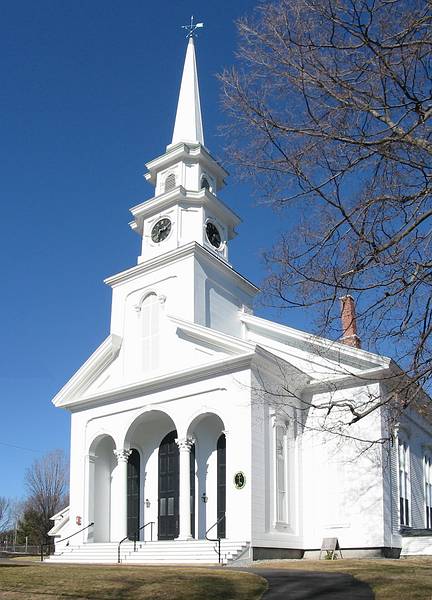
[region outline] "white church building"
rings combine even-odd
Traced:
[[[71,412],[70,506],[53,517],[51,534],[56,542],[54,561],[136,562],[218,562],[217,539],[221,539],[221,560],[303,557],[320,550],[323,538],[336,538],[344,554],[354,552],[397,557],[408,546],[402,533],[432,528],[432,439],[429,423],[413,409],[406,411],[391,443],[366,445],[358,441],[388,438],[386,409],[376,410],[351,428],[352,439],[334,435],[322,428],[322,415],[316,407],[329,400],[357,403],[388,394],[386,380],[395,367],[391,360],[360,349],[354,329],[352,298],[344,298],[345,337],[337,343],[253,315],[254,298],[259,290],[230,264],[229,249],[241,220],[218,196],[228,174],[205,147],[202,121],[193,35],[189,37],[172,140],[163,154],[147,163],[146,179],[154,188],[154,196],[132,208],[131,229],[142,239],[141,251],[136,265],[105,280],[112,289],[111,329],[105,340],[52,400],[55,406]]]

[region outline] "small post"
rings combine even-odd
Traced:
[[[28,553],[28,536],[25,536],[25,553]]]

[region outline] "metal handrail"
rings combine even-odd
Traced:
[[[205,537],[208,541],[213,542],[217,542],[218,546],[217,545],[218,562],[220,565],[221,561],[221,537],[214,538],[210,538],[208,537],[208,533],[215,527],[224,519],[225,519],[225,515],[224,513],[206,532]]]
[[[121,540],[120,541],[118,544],[118,563],[119,565],[121,561],[120,558],[120,549],[121,545],[124,541],[129,540],[129,537],[127,536]]]
[[[90,524],[68,536],[57,541],[57,545],[58,544],[67,540],[84,531],[95,524],[92,521]],[[44,547],[51,547],[56,545],[52,543],[47,543],[45,544],[41,544],[41,562],[43,562],[44,555],[43,551]]]
[[[140,531],[150,524],[151,526],[151,539],[153,542],[153,528],[154,522],[149,522],[137,529],[134,533],[133,539],[134,545],[134,551],[136,551],[136,542]],[[126,541],[130,539],[128,534],[126,537],[121,540],[118,544],[118,563],[119,565],[121,561],[120,556],[121,544]]]
[[[139,535],[140,531],[145,529],[149,524],[150,526],[151,534],[151,541],[153,541],[153,525],[156,523],[152,521],[148,522],[142,526],[137,529],[134,534],[134,540],[133,538],[134,544],[134,553],[136,550],[136,543],[139,537]]]

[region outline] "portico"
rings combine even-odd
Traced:
[[[135,534],[143,540],[158,539],[164,540],[175,539],[181,540],[204,539],[207,529],[219,520],[218,532],[225,538],[226,500],[225,468],[226,462],[226,431],[222,419],[214,413],[206,413],[196,416],[186,428],[178,429],[176,423],[167,413],[156,410],[149,410],[135,418],[128,428],[121,445],[117,447],[114,440],[115,435],[104,434],[91,441],[88,453],[88,507],[85,522],[95,522],[95,527],[88,531],[87,541],[101,542],[118,541],[128,536],[132,539]],[[140,528],[147,523],[154,523],[153,527]],[[183,436],[178,438],[178,431],[183,431]]]

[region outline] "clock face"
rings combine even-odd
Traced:
[[[151,238],[154,243],[159,243],[167,238],[171,230],[171,222],[169,218],[163,218],[156,222],[152,229],[151,234]]]
[[[206,225],[206,233],[208,240],[215,248],[219,248],[221,244],[221,235],[217,227],[213,223],[209,221]]]

